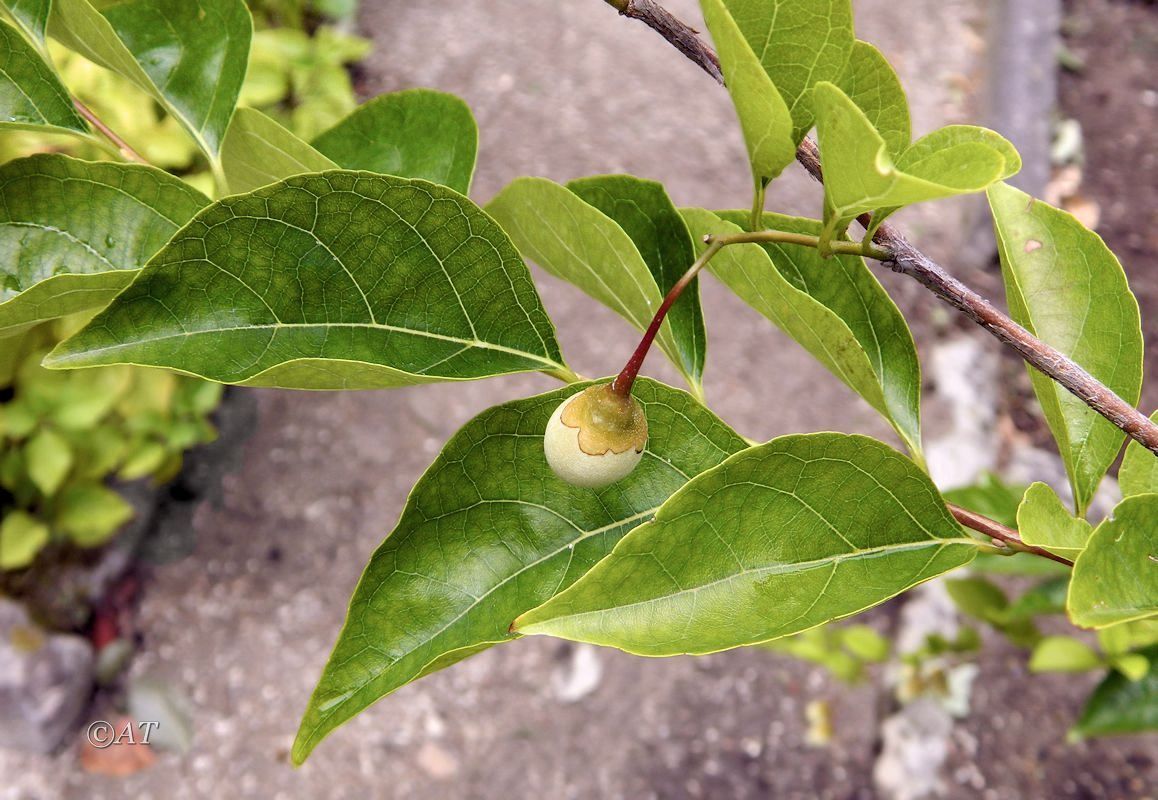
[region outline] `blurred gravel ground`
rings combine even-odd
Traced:
[[[189,755],[163,754],[152,769],[122,781],[81,774],[72,750],[50,760],[0,753],[0,798],[471,798],[869,798],[882,694],[872,685],[846,689],[804,664],[750,649],[696,659],[644,660],[533,637],[486,653],[398,692],[330,737],[300,771],[288,766],[287,753],[301,711],[342,621],[348,597],[370,553],[397,518],[409,489],[453,430],[488,405],[553,387],[546,377],[526,376],[473,385],[345,394],[248,392],[258,412],[251,436],[224,470],[221,488],[198,505],[192,523],[198,538],[195,556],[155,571],[140,615],[146,641],[132,671],[161,677],[190,694],[196,739]],[[517,174],[539,174],[562,180],[585,174],[626,171],[665,181],[677,203],[718,207],[748,204],[743,150],[725,94],[640,24],[623,21],[597,0],[416,3],[399,0],[364,0],[363,28],[377,39],[364,79],[368,92],[429,85],[463,95],[479,118],[483,139],[474,196],[483,202]],[[953,798],[1141,797],[1155,757],[1153,743],[1137,740],[1067,746],[1062,738],[1090,681],[1081,677],[1026,679],[1022,655],[995,641],[981,663],[972,716],[950,735],[944,793]],[[709,280],[703,293],[712,336],[707,392],[715,409],[745,435],[761,439],[788,432],[830,429],[890,435],[875,415],[789,341]],[[860,35],[880,45],[898,67],[913,98],[917,133],[970,116],[983,46],[979,4],[957,0],[859,0]],[[572,365],[588,375],[615,371],[636,338],[627,325],[541,272],[543,295]],[[954,205],[909,214],[909,227],[936,256],[952,254]],[[794,168],[768,207],[816,214],[821,194]],[[827,749],[805,745],[804,706],[821,697],[832,702],[835,736]],[[672,0],[671,9],[698,22],[694,0]],[[654,355],[647,371],[672,381],[672,372]],[[930,348],[934,336],[922,325],[919,342]],[[885,275],[902,300],[914,296]],[[742,381],[742,364],[756,364]]]

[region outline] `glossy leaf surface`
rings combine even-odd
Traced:
[[[396,528],[374,554],[354,594],[346,624],[308,708],[292,753],[299,763],[328,732],[381,697],[407,683],[512,637],[507,631],[512,619],[568,586],[605,555],[625,533],[653,516],[658,506],[689,479],[744,447],[743,440],[687,394],[642,378],[633,388],[648,417],[650,435],[642,462],[628,478],[598,491],[568,486],[551,473],[543,453],[543,432],[549,417],[562,400],[583,387],[576,386],[494,407],[472,420],[454,436],[414,488]]]
[[[427,89],[414,89],[379,96],[362,105],[312,142],[315,148],[343,168],[421,179],[448,186],[463,194],[468,194],[476,162],[478,139],[477,125],[468,106],[456,96]]]
[[[960,131],[948,134],[937,131],[915,143],[904,153],[892,154],[885,140],[862,110],[838,87],[830,83],[821,83],[814,90],[819,142],[825,176],[825,206],[826,230],[839,235],[857,215],[878,209],[892,210],[912,204],[949,196],[980,191],[1007,176],[1013,165],[1007,164],[1008,142],[998,147],[989,141],[998,135],[975,128],[976,136],[967,137]]]
[[[1059,350],[1132,405],[1137,405],[1141,393],[1143,349],[1139,310],[1118,260],[1098,236],[1067,213],[1054,208],[1005,183],[992,187],[988,193],[996,230],[1008,303],[1012,317],[1042,340]],[[1032,384],[1067,469],[1079,512],[1085,511],[1105,473],[1119,453],[1126,434],[1055,382],[1030,368]]]
[[[247,192],[295,175],[339,168],[336,164],[262,112],[253,109],[239,108],[233,117],[222,147],[222,164],[230,190],[234,193]]]
[[[74,108],[69,94],[51,68],[17,30],[6,22],[0,21],[0,130],[12,128],[78,134],[88,133],[87,125]]]
[[[601,211],[617,223],[631,239],[650,271],[663,297],[695,261],[696,248],[683,218],[673,204],[661,184],[625,175],[609,175],[580,179],[568,183],[567,187],[590,205]],[[686,372],[698,386],[702,382],[706,353],[706,337],[697,279],[684,290],[668,312],[667,317]]]
[[[862,611],[930,578],[971,561],[977,542],[965,537],[927,477],[911,461],[881,443],[863,436],[824,433],[782,437],[748,449],[692,480],[663,505],[653,521],[633,530],[607,557],[570,588],[516,620],[515,630],[616,647],[640,655],[703,654],[778,638]]]
[[[209,200],[181,181],[151,167],[100,162],[86,162],[59,155],[40,155],[7,162],[0,167],[0,304],[0,334],[12,333],[49,319],[104,305],[131,280],[135,273],[184,224]]]
[[[1065,507],[1058,495],[1048,485],[1038,482],[1028,488],[1018,510],[1017,517],[1017,528],[1023,541],[1027,544],[1042,547],[1056,554],[1072,559],[1084,549],[1093,531],[1091,524],[1083,518],[1074,517]]]
[[[910,145],[911,135],[910,114],[905,93],[897,75],[883,55],[872,44],[857,40],[852,48],[848,62],[840,78],[834,82],[865,115],[869,122],[882,137],[891,153],[902,153]]]
[[[796,140],[794,136],[792,115],[786,103],[724,4],[722,0],[701,0],[701,6],[719,56],[725,83],[733,102],[746,144],[754,180],[757,184],[764,185],[776,176],[795,159]]]
[[[1115,508],[1111,516],[1099,525],[1075,563],[1067,601],[1067,609],[1071,620],[1078,626],[1099,628],[1158,615],[1158,493],[1128,497]]]
[[[626,319],[640,331],[645,330],[663,299],[658,285],[631,237],[615,221],[568,189],[544,178],[522,177],[510,183],[485,208],[493,216],[510,236],[524,256],[552,274],[576,286]],[[684,362],[682,354],[687,349],[678,342],[670,321],[665,319],[657,339],[658,345],[684,375],[694,390],[700,391],[692,367]]]
[[[152,260],[136,281],[84,329],[58,347],[45,363],[61,368],[126,363],[167,367],[222,382],[293,388],[379,388],[442,380],[464,380],[530,370],[564,371],[554,334],[525,266],[503,231],[470,201],[451,190],[422,181],[359,172],[335,171],[295,177],[248,194],[224,198],[201,213]]]
[[[844,72],[855,42],[851,0],[723,0],[756,57],[785,100],[794,122],[793,143],[798,143],[812,126],[811,90],[819,81],[836,81]]]
[[[899,310],[859,257],[841,256],[823,260],[815,249],[791,245],[742,244],[724,247],[711,262],[708,268],[733,291],[817,358],[824,366],[889,420],[912,450],[920,452],[920,368],[912,336]],[[682,210],[697,243],[708,233],[737,233],[748,212],[732,211],[717,214],[699,209]],[[816,221],[765,213],[765,227],[815,235],[820,230]]]
[[[252,33],[252,21],[243,0],[129,0],[99,11],[87,0],[54,0],[50,25],[52,35],[93,62],[118,73],[151,94],[177,118],[207,155],[216,159],[245,76]]]

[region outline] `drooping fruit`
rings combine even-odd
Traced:
[[[609,383],[589,387],[563,401],[550,418],[544,436],[544,447],[548,464],[558,477],[569,484],[586,488],[601,488],[626,477],[640,461],[647,439],[647,421],[641,404],[634,397],[613,392]]]

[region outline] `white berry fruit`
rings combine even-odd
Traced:
[[[611,391],[609,383],[590,387],[566,399],[556,408],[547,425],[544,437],[545,454],[552,471],[562,480],[574,486],[594,489],[610,485],[631,473],[641,459],[647,439],[647,422],[641,404],[631,396],[623,397]]]

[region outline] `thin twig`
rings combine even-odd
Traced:
[[[719,61],[715,52],[699,38],[697,31],[674,16],[660,5],[652,0],[605,0],[608,4],[617,9],[622,16],[642,21],[649,26],[722,85],[723,79]]]
[[[73,104],[77,111],[98,131],[113,144],[116,148],[127,160],[146,165],[150,163],[132,148],[129,144],[110,128],[86,105],[78,99],[73,98]]]
[[[1029,553],[1049,559],[1073,568],[1073,562],[1042,548],[1024,543],[1017,531],[1007,527],[991,519],[951,503],[946,506],[961,525],[983,534],[999,542],[1011,550]]]
[[[1029,364],[1062,386],[1146,448],[1158,455],[1158,426],[1061,352],[1043,342],[990,304],[909,243],[901,233],[886,222],[877,231],[873,240],[891,252],[891,258],[883,262],[888,268],[915,279],[941,299],[963,313],[1000,341],[1011,347]],[[648,24],[722,85],[723,81],[717,58],[712,50],[699,39],[696,31],[672,16],[651,0],[604,0],[623,14]],[[804,139],[797,150],[797,161],[817,180],[823,182],[819,150],[813,141]],[[867,229],[868,217],[863,215],[859,220]]]

